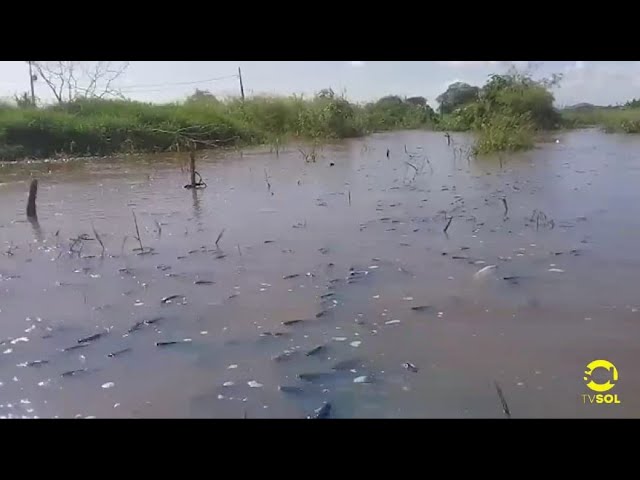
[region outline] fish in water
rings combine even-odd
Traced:
[[[76,375],[82,373],[88,372],[89,371],[85,368],[86,369],[81,369],[68,371],[61,374],[62,377],[67,377]]]
[[[183,295],[175,294],[177,295],[173,295],[165,297],[161,299],[161,303],[166,304],[170,302],[175,299],[180,298],[185,298],[184,295]]]
[[[413,364],[408,362],[404,362],[406,363],[403,363],[403,367],[408,370],[414,373],[416,373],[420,370]]]
[[[418,312],[429,312],[434,310],[434,307],[427,305],[423,305],[421,306],[417,306],[411,307],[411,310]]]
[[[36,367],[49,363],[49,361],[47,360],[34,360],[36,361],[31,361],[26,363],[25,366],[30,367]]]
[[[324,373],[320,372],[322,373],[303,373],[298,375],[298,378],[304,381],[311,382],[326,380],[332,376],[332,374],[328,373]]]
[[[63,352],[67,352],[81,348],[87,347],[89,345],[85,343],[77,345],[76,345],[63,349]]]
[[[287,280],[288,279],[292,279],[300,276],[300,274],[289,274],[291,275],[287,275],[283,276],[283,279]]]
[[[339,371],[355,369],[356,367],[360,365],[361,361],[361,359],[357,358],[352,358],[354,359],[349,359],[338,362],[331,367],[334,370]]]
[[[286,332],[272,332],[267,331],[265,332],[260,333],[261,338],[262,337],[282,337],[289,336],[290,334]]]
[[[120,355],[125,353],[131,351],[131,348],[127,348],[107,354],[107,357],[112,358],[113,358]]]
[[[178,344],[183,342],[175,341],[157,341],[159,342],[155,342],[155,345],[159,347],[162,346],[166,346]]]
[[[313,415],[310,415],[306,418],[311,419],[324,419],[329,418],[331,410],[331,405],[329,402],[325,402],[321,407],[315,410]]]
[[[294,352],[288,351],[288,350],[284,352],[273,357],[273,361],[279,362],[287,360],[289,360]]]
[[[83,343],[87,343],[97,339],[104,335],[104,333],[99,333],[86,337],[82,338],[77,340],[77,342],[81,344]]]
[[[293,386],[279,386],[279,390],[285,393],[300,394],[304,393],[304,391],[302,388]]]
[[[322,351],[325,347],[322,345],[318,345],[306,353],[306,356],[311,356]]]
[[[199,280],[194,282],[195,285],[211,285],[215,283],[215,282],[208,280]]]
[[[491,273],[491,272],[497,268],[497,266],[495,265],[488,265],[479,270],[474,274],[474,278],[476,279],[480,279],[485,277]]]
[[[282,324],[286,326],[290,326],[295,324],[303,322],[305,320],[299,319],[295,319],[293,320],[283,321]]]

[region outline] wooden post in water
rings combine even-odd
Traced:
[[[38,179],[33,179],[30,185],[28,200],[27,209],[27,217],[30,219],[37,219],[36,202],[38,186]]]
[[[196,187],[196,175],[195,152],[195,148],[191,148],[190,153],[190,163],[191,187],[194,188]]]

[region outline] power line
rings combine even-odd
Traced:
[[[146,90],[137,90],[140,89],[144,89],[158,87],[165,87],[180,86],[200,84],[233,78],[238,78],[238,74],[234,74],[221,77],[212,78],[203,80],[186,82],[179,82],[158,84],[138,85],[131,86],[121,89],[122,93],[123,92],[148,91]],[[160,91],[159,89],[154,91]]]

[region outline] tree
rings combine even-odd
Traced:
[[[317,98],[322,99],[332,99],[335,97],[335,93],[332,88],[326,88],[319,91],[316,95]]]
[[[386,96],[379,99],[376,103],[377,106],[395,106],[402,105],[404,102],[401,97],[400,97],[396,95],[389,95],[391,96]]]
[[[41,80],[47,85],[59,103],[70,102],[79,98],[102,98],[110,96],[122,97],[121,92],[113,86],[113,82],[119,78],[129,66],[128,62],[106,62],[49,61],[45,62],[31,62],[37,73],[36,81]]]
[[[14,95],[14,99],[19,109],[20,108],[27,108],[32,107],[34,106],[31,98],[28,92],[24,92],[20,95]]]
[[[463,82],[456,82],[449,85],[446,91],[437,97],[436,100],[439,104],[440,113],[446,114],[451,112],[460,107],[478,100],[480,89]]]
[[[215,103],[219,101],[210,91],[204,90],[196,89],[194,93],[187,98],[187,102],[192,103],[190,102],[197,103],[203,102],[206,103]]]
[[[406,103],[407,103],[418,106],[426,107],[427,105],[427,101],[425,97],[419,96],[415,96],[417,97],[411,97],[406,99]]]

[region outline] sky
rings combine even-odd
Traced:
[[[300,94],[311,95],[324,88],[331,88],[338,93],[344,93],[351,100],[359,102],[373,100],[389,94],[404,96],[424,96],[433,107],[437,106],[436,97],[445,90],[449,84],[459,81],[481,86],[491,73],[504,73],[512,65],[522,68],[533,68],[534,76],[545,77],[553,73],[563,73],[563,81],[554,91],[557,106],[564,106],[584,102],[604,105],[622,103],[640,95],[640,62],[555,61],[543,62],[513,61],[221,61],[179,62],[175,61],[133,61],[115,85],[129,98],[142,101],[163,102],[179,100],[192,93],[197,88],[210,91],[217,96],[239,95],[238,66],[241,70],[246,95],[269,94]],[[0,61],[0,99],[8,99],[29,89],[29,74],[26,62],[12,61]],[[46,84],[41,80],[35,82],[36,96],[46,102],[52,101],[53,97]]]

